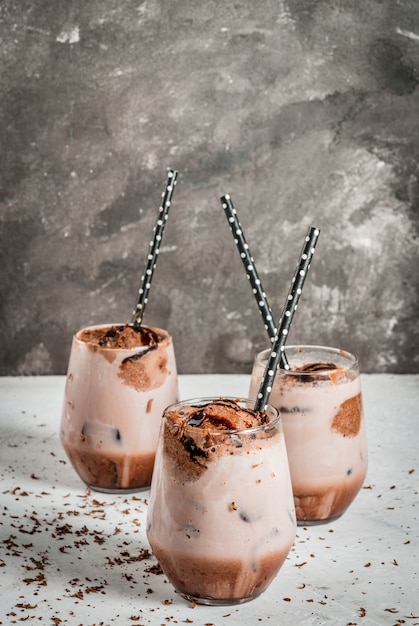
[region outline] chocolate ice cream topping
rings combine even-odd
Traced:
[[[187,405],[180,404],[166,411],[166,419],[164,441],[170,457],[177,459],[176,470],[186,480],[196,480],[206,468],[209,462],[224,454],[234,454],[246,444],[259,438],[265,439],[273,436],[278,430],[274,427],[269,430],[270,418],[268,413],[241,406],[239,402],[231,399],[221,398],[205,404]]]
[[[263,412],[253,410],[248,408],[244,409],[235,402],[231,400],[223,399],[218,399],[207,405],[196,407],[196,411],[192,412],[186,419],[186,423],[190,426],[205,428],[209,430],[213,427],[218,430],[240,430],[257,427],[266,424],[268,420],[267,414]]]
[[[82,331],[81,335],[81,339],[86,342],[104,348],[133,348],[143,346],[155,346],[162,341],[162,337],[155,332],[151,328],[143,326],[137,327],[127,324],[121,324],[112,326],[106,330],[102,328],[88,328]]]
[[[306,372],[314,372],[312,373],[321,372],[325,372],[338,369],[337,365],[331,362],[327,363],[317,362],[319,363],[310,363],[306,364],[301,367],[298,367],[293,370],[291,370],[297,374],[301,372],[302,376],[297,378],[302,382],[311,382],[316,379],[316,376],[305,375]]]

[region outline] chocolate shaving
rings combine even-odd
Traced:
[[[157,348],[157,344],[155,344],[142,351],[130,356],[125,358],[122,362],[122,365],[128,362],[132,362],[137,360],[141,358],[150,352],[156,349]]]

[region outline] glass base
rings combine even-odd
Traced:
[[[259,593],[255,595],[242,598],[223,598],[221,599],[209,597],[196,597],[186,594],[180,592],[180,594],[183,598],[189,602],[201,605],[212,606],[227,606],[238,605],[243,604],[252,600],[258,597],[261,594]]]
[[[142,487],[120,488],[111,488],[98,486],[93,484],[85,483],[87,487],[94,491],[102,493],[119,495],[136,493],[148,490],[150,488],[150,484]]]
[[[245,604],[245,602],[249,602],[257,598],[260,594],[255,595],[257,596],[249,596],[246,598],[195,598],[194,596],[190,596],[184,593],[179,594],[186,600],[195,604],[202,604],[206,606],[233,606],[236,604]]]
[[[324,519],[305,520],[301,520],[297,519],[297,526],[300,527],[310,526],[314,526],[332,523],[333,522],[340,518],[342,514],[339,514],[339,515],[332,517]]]

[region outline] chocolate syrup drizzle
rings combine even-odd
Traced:
[[[154,350],[158,347],[157,344],[155,344],[140,352],[134,354],[130,356],[123,359],[122,364],[126,363],[127,362],[137,361],[138,360],[150,352]]]

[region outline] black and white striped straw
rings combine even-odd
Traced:
[[[137,302],[132,314],[132,319],[131,321],[134,326],[140,326],[143,319],[153,275],[156,265],[164,229],[167,219],[173,193],[176,183],[178,173],[176,170],[168,169],[168,173],[165,188],[162,194],[162,201],[158,211],[158,216],[153,231],[152,239],[150,242],[150,247],[140,285]]]
[[[254,408],[259,411],[265,410],[268,403],[273,384],[289,331],[308,271],[310,267],[312,258],[320,232],[318,228],[310,227],[307,234],[297,266],[282,313],[268,360],[257,396]]]
[[[227,217],[234,240],[238,250],[254,295],[270,340],[273,344],[276,334],[276,325],[267,298],[257,271],[256,266],[248,245],[231,198],[230,194],[225,194],[220,199],[223,208]],[[286,368],[288,363],[286,357],[285,352],[281,352],[280,359],[281,367]]]

